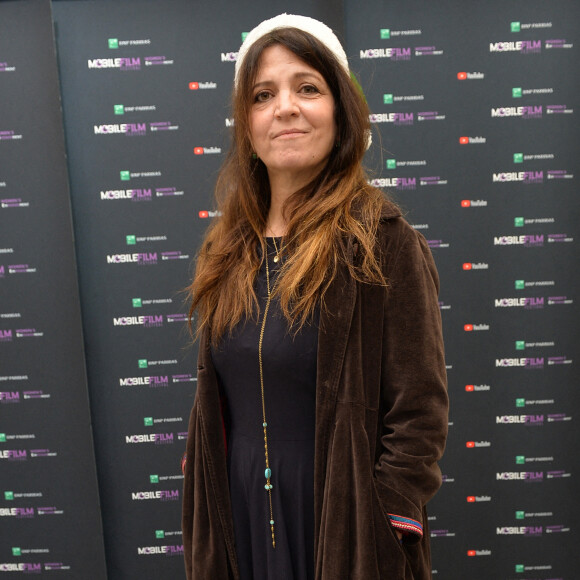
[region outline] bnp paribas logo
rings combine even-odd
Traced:
[[[392,94],[383,94],[383,104],[393,104],[394,100],[394,95]]]
[[[108,48],[111,49],[118,49],[119,47],[119,42],[117,38],[109,38],[108,41]]]
[[[519,280],[515,280],[514,285],[516,290],[524,290],[525,288],[525,280],[521,279],[517,279]]]
[[[136,236],[134,235],[126,235],[126,244],[129,245],[136,245]]]
[[[524,227],[524,223],[525,223],[524,217],[519,216],[514,218],[514,226],[517,227]]]
[[[14,492],[12,491],[5,491],[4,493],[4,497],[6,501],[13,501],[14,499]]]
[[[515,462],[517,465],[521,465],[525,464],[525,456],[521,455],[519,455],[515,457]]]
[[[519,340],[515,341],[515,349],[518,350],[525,350],[525,341],[524,341]]]
[[[512,33],[517,33],[521,31],[521,23],[518,21],[512,21],[510,24],[510,29]]]
[[[513,162],[516,163],[523,163],[524,159],[524,157],[523,153],[514,153],[513,156]]]
[[[153,417],[144,417],[144,426],[153,426]]]
[[[148,360],[146,359],[139,359],[138,362],[138,368],[142,369],[144,368],[148,368]]]
[[[156,474],[150,474],[149,478],[150,482],[150,483],[155,484],[159,483],[159,476]]]
[[[130,171],[126,170],[121,170],[120,173],[120,180],[123,181],[129,181],[130,179]]]
[[[520,408],[525,407],[525,398],[517,398],[516,401],[516,407]]]
[[[157,539],[161,539],[165,538],[165,534],[164,530],[155,530],[155,538]]]
[[[396,159],[387,159],[386,162],[386,166],[387,170],[392,170],[396,169],[397,166]]]
[[[525,512],[522,510],[517,510],[515,513],[515,519],[525,519]]]
[[[515,567],[515,572],[518,573],[523,573],[525,570],[524,564],[516,564]]]
[[[512,90],[512,98],[521,98],[523,93],[522,92],[522,88],[520,87],[513,87]]]
[[[138,308],[142,307],[142,299],[140,298],[133,298],[132,300],[132,304],[133,308]]]
[[[4,433],[0,433],[0,442],[5,442],[7,441],[6,436],[6,434]]]
[[[390,29],[386,28],[382,28],[381,30],[380,28],[380,38],[383,39],[390,39],[391,35],[391,33]]]
[[[12,556],[17,557],[22,555],[22,552],[20,547],[12,547]]]
[[[122,104],[116,104],[118,105],[114,105],[114,114],[117,115],[124,115],[125,111],[124,110],[124,105]]]

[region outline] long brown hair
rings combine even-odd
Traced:
[[[199,253],[193,282],[187,289],[191,299],[190,324],[197,310],[197,332],[209,326],[213,343],[243,319],[254,317],[259,313],[254,283],[265,249],[264,237],[270,202],[270,189],[266,166],[258,159],[253,159],[249,123],[253,84],[257,75],[263,50],[277,43],[287,48],[324,77],[334,97],[338,146],[333,149],[326,165],[316,178],[289,198],[284,208],[288,221],[286,234],[283,241],[285,259],[275,290],[283,312],[292,328],[299,329],[309,319],[318,303],[324,306],[324,295],[335,275],[340,262],[346,264],[355,279],[369,283],[387,284],[374,251],[377,229],[385,195],[369,185],[361,164],[370,128],[368,108],[362,94],[329,49],[310,34],[295,28],[281,28],[264,35],[247,52],[233,97],[234,126],[232,143],[217,180],[215,192],[220,217],[214,220],[207,233]],[[355,237],[359,245],[356,266],[347,258],[346,238]]]

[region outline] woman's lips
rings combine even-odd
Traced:
[[[307,132],[299,130],[293,129],[292,130],[288,130],[282,131],[276,134],[274,138],[276,139],[279,138],[291,138],[298,137],[305,134]]]

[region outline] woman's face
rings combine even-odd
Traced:
[[[258,71],[252,91],[252,103],[249,121],[251,142],[256,153],[267,167],[270,180],[282,176],[309,181],[319,173],[324,166],[335,143],[336,131],[334,116],[335,103],[330,90],[322,75],[283,46],[274,45],[265,49],[260,58]]]

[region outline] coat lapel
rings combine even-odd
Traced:
[[[315,471],[314,476],[315,546],[315,555],[318,550],[318,540],[322,515],[322,506],[329,440],[330,428],[335,415],[335,405],[341,371],[345,355],[356,298],[356,283],[345,264],[340,264],[324,298],[324,305],[321,309],[318,339],[316,397]],[[353,244],[349,241],[347,251],[348,258],[352,263],[353,255]]]
[[[238,577],[238,567],[235,553],[234,540],[233,520],[227,472],[226,451],[223,433],[223,420],[217,385],[218,381],[211,357],[207,328],[203,333],[200,341],[199,362],[199,369],[209,374],[208,388],[198,392],[198,396],[202,399],[201,409],[202,429],[205,436],[204,442],[205,457],[204,464],[209,473],[211,487],[215,500],[215,504],[218,508],[219,516],[227,551],[234,577]],[[201,385],[197,385],[199,390]]]

